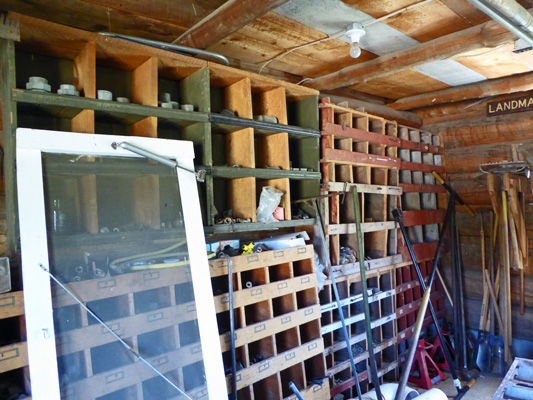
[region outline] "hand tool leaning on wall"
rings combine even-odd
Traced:
[[[350,361],[353,375],[355,382],[356,389],[359,400],[362,400],[362,395],[357,372],[356,369],[349,336],[342,308],[340,297],[333,272],[332,273],[331,266],[330,257],[325,235],[325,230],[318,205],[318,201],[315,197],[313,201],[313,207],[316,214],[316,224],[320,239],[322,250],[324,254],[325,261],[334,292],[337,308],[343,331],[343,335],[345,340]]]
[[[464,297],[462,279],[462,265],[460,245],[458,232],[456,224],[455,211],[455,207],[451,207],[454,211],[452,216],[451,225],[451,247],[453,267],[453,274],[455,278],[454,283],[453,291],[455,299],[453,301],[455,333],[456,332],[455,338],[456,354],[459,354],[459,359],[462,363],[463,374],[467,375],[468,367],[468,360],[465,317],[464,306]],[[453,195],[455,199],[471,217],[476,216],[474,212],[443,179],[439,174],[433,171],[432,174],[438,182],[444,186],[450,195]]]
[[[358,256],[360,270],[360,274],[364,307],[365,320],[366,324],[365,326],[367,338],[367,347],[369,354],[369,358],[371,374],[371,379],[376,391],[377,398],[381,400],[382,396],[379,384],[379,379],[377,365],[375,358],[373,339],[370,316],[370,312],[367,288],[366,274],[363,238],[361,230],[361,209],[359,203],[359,198],[356,184],[353,187],[354,207],[356,223],[356,231],[359,249]]]
[[[230,400],[237,400],[237,381],[236,377],[237,367],[236,355],[235,338],[235,328],[234,307],[233,284],[233,269],[231,257],[225,253],[221,253],[221,258],[225,258],[227,260],[228,276],[228,293],[229,303],[228,305],[229,309],[230,331],[231,359],[231,393]]]
[[[403,214],[401,209],[395,209],[392,213],[394,218],[399,225],[420,283],[421,288],[424,292],[421,307],[413,331],[412,342],[407,361],[404,365],[404,369],[398,390],[396,394],[396,399],[400,399],[402,394],[405,389],[416,349],[416,345],[422,326],[426,309],[428,306],[438,335],[441,343],[446,343],[439,324],[437,316],[430,299],[430,289],[433,282],[441,250],[444,243],[444,234],[447,227],[453,219],[454,209],[455,194],[452,192],[449,202],[445,221],[441,230],[440,235],[439,242],[433,262],[433,268],[431,272],[430,279],[428,286],[426,287],[424,279],[422,275],[407,233],[403,220]],[[472,379],[465,387],[461,387],[461,383],[457,375],[454,361],[447,346],[443,346],[444,355],[449,366],[453,381],[458,393],[456,400],[460,399],[473,385],[476,381]]]

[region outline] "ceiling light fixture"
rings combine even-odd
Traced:
[[[353,23],[348,26],[346,30],[346,35],[350,40],[352,44],[350,51],[350,56],[354,58],[358,58],[361,54],[361,50],[359,44],[362,37],[365,36],[366,32],[362,24],[358,23]]]

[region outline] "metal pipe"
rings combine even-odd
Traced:
[[[121,148],[155,161],[173,168],[178,168],[185,171],[192,173],[198,176],[196,171],[190,170],[186,168],[179,166],[176,161],[162,156],[127,142],[113,142],[111,146],[114,149]]]
[[[230,333],[231,353],[231,367],[232,371],[231,382],[231,386],[232,392],[231,397],[233,400],[237,400],[237,379],[236,375],[237,369],[236,353],[235,342],[235,328],[234,307],[233,284],[233,276],[232,261],[230,257],[227,257],[228,265],[228,282],[229,304]]]
[[[458,229],[456,223],[456,216],[454,211],[453,222],[453,228],[455,236],[454,240],[455,248],[454,256],[455,256],[457,275],[458,298],[458,302],[460,321],[460,330],[462,339],[461,344],[461,354],[462,368],[465,375],[468,369],[468,352],[467,347],[466,326],[465,321],[464,298],[464,294],[462,278],[463,272],[461,256],[461,250]]]
[[[418,348],[418,341],[422,329],[427,307],[429,303],[431,291],[431,286],[428,286],[424,293],[413,330],[412,339],[407,359],[403,367],[404,368],[394,400],[399,400],[403,398],[407,384],[415,354]],[[442,345],[446,347],[446,344]]]
[[[467,0],[496,21],[504,26],[520,38],[526,41],[533,46],[533,17],[527,10],[514,0]]]
[[[188,56],[193,55],[202,55],[210,57],[217,59],[223,63],[228,66],[230,65],[229,60],[224,56],[220,54],[212,52],[194,48],[163,42],[157,41],[141,38],[125,35],[105,32],[99,32],[99,34],[104,36],[121,39],[140,44],[145,45],[159,49],[164,50],[176,52],[181,53],[187,53]]]
[[[176,161],[170,159],[159,155],[139,147],[134,145],[127,142],[113,142],[111,146],[115,149],[120,147],[121,148],[132,152],[142,156],[153,160],[162,164],[175,168],[177,167]],[[188,171],[191,172],[195,171]]]

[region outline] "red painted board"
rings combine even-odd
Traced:
[[[417,192],[422,193],[446,193],[446,189],[442,185],[438,184],[433,185],[425,184],[410,184],[400,183],[399,185],[402,189],[403,193]]]
[[[434,242],[429,242],[417,244],[412,245],[413,251],[417,260],[427,259],[431,259],[435,256],[435,252],[439,241],[432,241]],[[410,256],[406,246],[402,246],[402,255],[405,260],[410,260]]]
[[[404,225],[407,227],[421,225],[425,225],[439,223],[443,223],[445,219],[446,213],[446,209],[438,209],[436,210],[423,210],[407,211],[403,211]]]

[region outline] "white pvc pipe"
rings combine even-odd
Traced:
[[[429,390],[414,398],[413,400],[447,400],[448,398],[441,390],[436,388],[433,388]]]
[[[398,387],[398,383],[387,383],[380,386],[381,392],[384,400],[394,400]],[[418,392],[412,388],[406,387],[405,389],[403,398],[400,400],[410,400],[418,397]],[[379,400],[374,390],[364,394],[362,397],[363,400]]]

